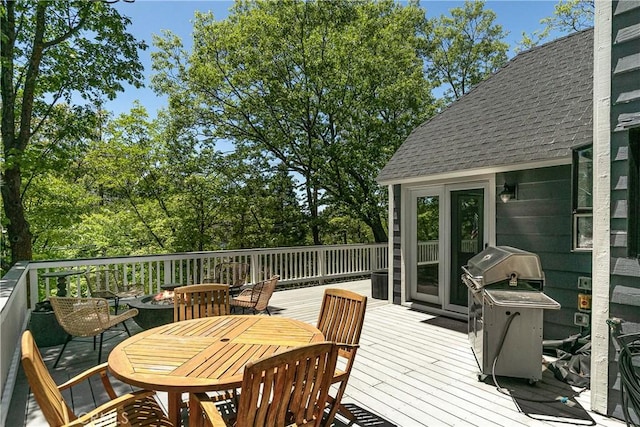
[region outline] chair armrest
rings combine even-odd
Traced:
[[[105,361],[105,363],[98,365],[87,370],[77,375],[57,387],[61,391],[76,385],[94,375],[100,375],[105,390],[111,399],[116,399],[116,394],[110,381],[108,377],[107,372],[108,365]]]
[[[128,414],[123,410],[127,404],[132,404],[136,402],[143,402],[145,398],[149,398],[154,395],[154,391],[142,390],[136,392],[125,394],[110,401],[85,414],[65,425],[65,427],[98,426],[107,425],[104,422],[107,417],[112,421],[108,425],[118,425],[125,424],[119,418],[121,416],[125,418],[130,418],[135,414]],[[117,413],[118,409],[121,409],[120,415]],[[154,425],[166,425],[158,423]]]
[[[190,395],[190,416],[189,425],[202,425],[201,418],[204,414],[212,427],[226,427],[227,425],[221,415],[212,399],[204,393],[196,393]]]
[[[359,344],[352,344],[336,342],[336,346],[341,350],[356,350],[359,348]]]

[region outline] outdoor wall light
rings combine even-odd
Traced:
[[[516,199],[516,194],[517,188],[516,184],[514,184],[510,186],[505,182],[503,190],[499,193],[499,196],[503,203],[507,203],[508,201],[512,199]]]

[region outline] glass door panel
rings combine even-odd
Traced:
[[[433,302],[439,302],[440,290],[440,262],[439,257],[440,215],[440,196],[430,195],[432,196],[420,196],[416,198],[416,235],[414,251],[415,255],[415,291],[418,297]]]
[[[450,258],[451,262],[449,304],[466,308],[468,289],[461,279],[461,267],[467,264],[470,258],[482,250],[484,241],[484,188],[450,191],[451,205],[451,245]]]

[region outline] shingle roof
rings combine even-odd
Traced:
[[[550,160],[571,156],[571,148],[592,143],[593,32],[593,28],[575,33],[519,54],[498,71],[433,118],[414,129],[376,178],[379,183],[387,183],[450,172]]]

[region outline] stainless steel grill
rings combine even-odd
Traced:
[[[542,370],[543,309],[560,309],[560,304],[543,293],[544,275],[539,258],[536,254],[508,246],[495,246],[487,248],[469,260],[468,265],[463,267],[462,279],[469,289],[468,326],[470,344],[480,369],[479,380],[490,374],[528,379],[532,384],[541,378]]]

